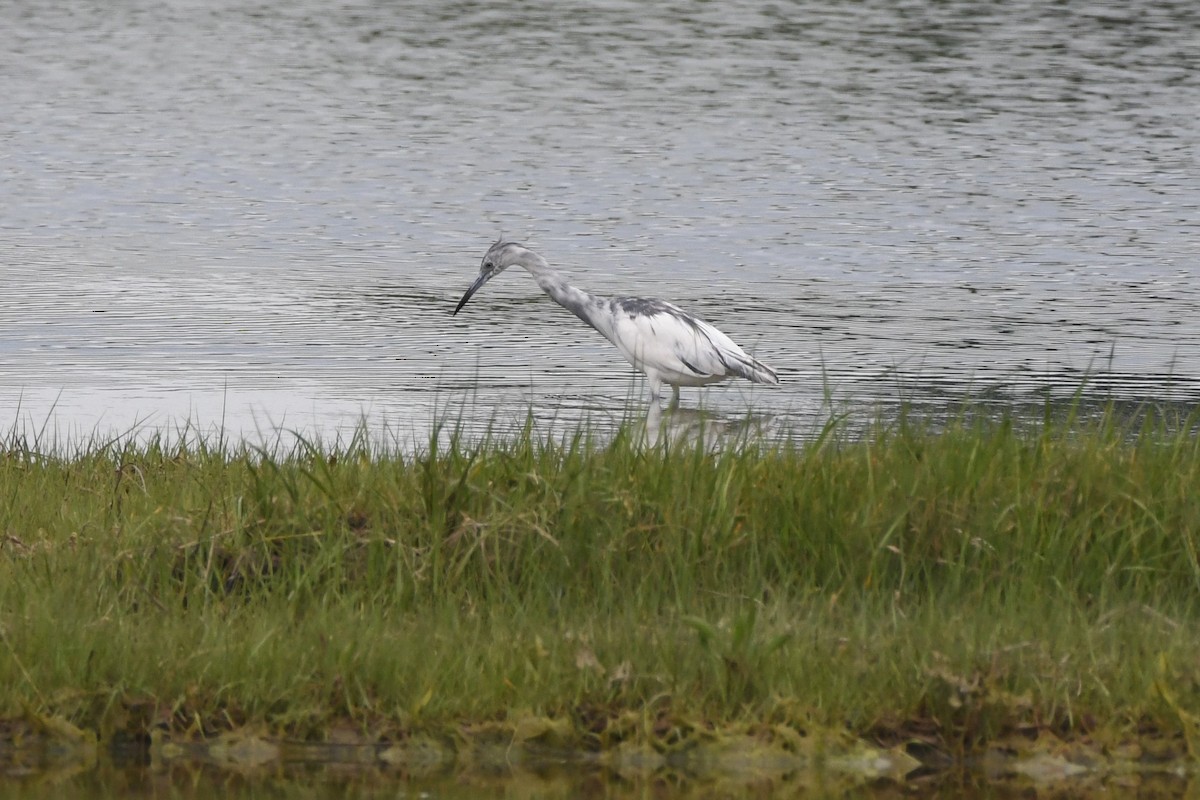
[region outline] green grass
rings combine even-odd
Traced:
[[[838,730],[886,744],[920,737],[949,753],[970,752],[1019,731],[1048,730],[1064,737],[1174,736],[1200,708],[1200,560],[1200,442],[1193,419],[1124,421],[1111,414],[1026,425],[967,417],[933,429],[907,417],[852,437],[833,424],[810,441],[785,446],[643,447],[631,430],[601,442],[581,433],[562,442],[526,434],[469,445],[450,434],[449,445],[404,455],[360,435],[346,445],[229,449],[193,436],[57,447],[48,455],[15,431],[0,446],[0,718],[60,717],[103,737],[144,736],[155,726],[202,735],[247,726],[290,737],[320,739],[349,727],[369,737],[398,737],[537,718],[565,721],[569,744],[594,749],[649,737],[661,747],[696,730],[778,725]]]

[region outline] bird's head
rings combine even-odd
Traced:
[[[453,313],[456,315],[479,289],[492,278],[514,264],[518,264],[532,252],[518,243],[499,240],[489,249],[483,258],[478,276],[465,293],[457,305]]]

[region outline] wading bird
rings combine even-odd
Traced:
[[[645,373],[653,399],[660,402],[664,382],[673,388],[672,405],[678,404],[680,386],[702,386],[737,376],[761,384],[779,384],[775,372],[746,353],[727,336],[712,325],[672,304],[661,300],[631,297],[605,298],[595,296],[571,285],[538,254],[520,244],[500,240],[490,247],[482,261],[479,275],[465,293],[454,310],[455,315],[485,283],[511,266],[519,265],[531,273],[541,289],[555,301],[605,336],[638,369]]]

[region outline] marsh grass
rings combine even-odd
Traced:
[[[248,726],[291,737],[323,739],[348,728],[368,737],[394,738],[532,718],[564,722],[557,730],[572,746],[599,748],[640,739],[668,749],[697,732],[735,725],[836,729],[887,743],[920,739],[949,752],[966,752],[1020,730],[1119,739],[1143,730],[1172,737],[1199,708],[1200,610],[1200,441],[1192,418],[1050,415],[1041,425],[966,414],[934,428],[908,416],[850,436],[834,421],[816,436],[788,444],[645,446],[632,426],[600,441],[583,431],[561,440],[524,433],[467,445],[450,429],[435,429],[428,447],[407,454],[360,433],[334,446],[281,436],[266,447],[238,447],[189,433],[46,448],[14,431],[0,447],[0,717],[56,716],[106,737],[145,737],[154,727],[199,735]]]

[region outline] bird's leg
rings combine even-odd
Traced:
[[[656,374],[648,373],[647,379],[652,401],[655,404],[660,404],[661,400],[662,380]]]
[[[672,398],[669,404],[669,409],[674,409],[678,407],[680,402],[680,386],[672,384]]]

